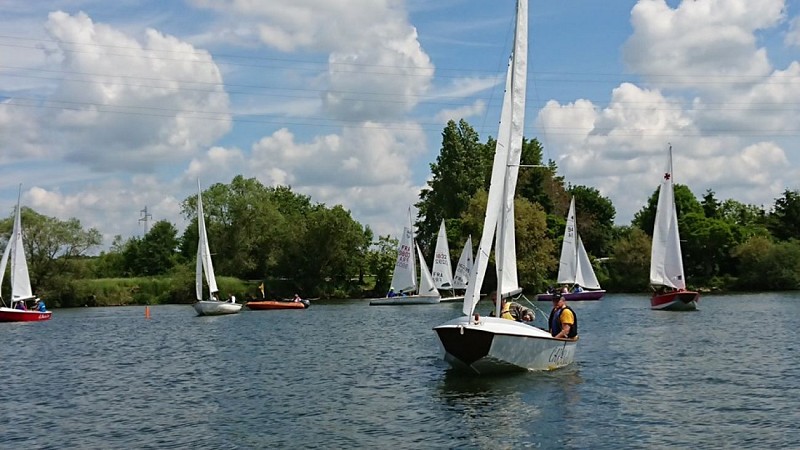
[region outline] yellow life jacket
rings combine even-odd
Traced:
[[[517,320],[511,312],[510,310],[511,302],[505,302],[502,307],[500,315],[501,318],[511,320]]]

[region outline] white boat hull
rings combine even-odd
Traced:
[[[193,305],[198,315],[217,315],[234,314],[240,312],[243,304],[209,300],[205,300],[203,301],[198,301]]]
[[[372,306],[393,306],[412,305],[435,304],[439,304],[441,297],[439,296],[428,296],[413,295],[409,296],[401,296],[385,298],[380,298],[372,299],[369,304]]]
[[[500,373],[518,371],[545,371],[557,369],[571,364],[574,360],[578,339],[557,339],[552,337],[549,332],[520,322],[490,317],[481,317],[477,321],[465,315],[433,328],[439,337],[443,352],[443,357],[453,368],[480,374]]]

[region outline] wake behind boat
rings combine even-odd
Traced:
[[[497,302],[495,314],[498,318],[482,317],[474,313],[483,283],[496,230],[495,255],[498,282],[497,293],[506,298],[521,291],[517,277],[514,216],[513,207],[522,146],[526,89],[528,0],[518,0],[514,49],[506,80],[506,86],[482,234],[467,288],[462,311],[464,315],[434,328],[442,347],[444,359],[454,368],[480,374],[526,370],[553,370],[573,363],[578,338],[566,339],[555,338],[547,331],[524,323],[501,318],[501,301]]]
[[[696,311],[700,293],[686,290],[678,223],[674,197],[674,185],[672,159],[672,149],[670,145],[666,170],[662,178],[658,200],[652,241],[650,275],[650,283],[654,290],[651,300],[651,309],[658,310],[683,311]]]
[[[234,314],[239,312],[242,308],[242,304],[236,303],[232,296],[231,301],[220,301],[217,297],[219,292],[216,281],[212,261],[205,224],[200,184],[198,179],[197,217],[198,223],[198,241],[196,271],[196,296],[197,300],[193,306],[198,315],[204,316]],[[203,300],[203,277],[204,273],[209,289],[210,300]]]
[[[9,306],[5,306],[5,299],[0,309],[0,322],[28,322],[49,320],[53,314],[44,307],[44,303],[37,297],[33,295],[23,242],[23,236],[21,222],[21,208],[20,204],[21,190],[20,185],[18,199],[11,236],[0,260],[0,288],[2,283],[7,266],[10,260],[11,270],[10,282],[11,286],[11,301]],[[29,308],[26,303],[30,301],[36,303]]]

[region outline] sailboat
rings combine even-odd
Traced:
[[[198,179],[197,215],[198,225],[198,241],[196,271],[196,296],[197,300],[193,305],[198,315],[215,315],[234,314],[239,312],[242,308],[242,304],[231,301],[219,301],[218,296],[219,292],[215,277],[206,229],[200,184]],[[209,290],[209,299],[203,300],[203,279],[204,273]]]
[[[577,232],[575,209],[575,197],[571,201],[566,223],[561,252],[557,283],[561,285],[580,286],[583,290],[578,292],[571,288],[569,293],[561,293],[567,301],[594,300],[600,300],[606,292],[601,289],[580,236]],[[538,300],[543,301],[553,300],[553,293],[538,294]]]
[[[10,275],[11,291],[11,299],[9,307],[5,306],[5,300],[0,308],[0,322],[21,322],[50,320],[52,313],[48,311],[43,311],[33,308],[41,301],[33,294],[24,248],[21,221],[21,208],[20,204],[21,190],[20,186],[12,231],[8,243],[0,260],[0,288],[2,283],[7,266],[10,260],[11,271]],[[28,309],[27,302],[31,302],[31,309]]]
[[[411,223],[411,214],[409,209],[408,223],[404,228],[402,236],[398,244],[397,257],[391,285],[394,292],[398,293],[397,296],[372,299],[369,304],[373,306],[385,306],[431,304],[440,303],[441,295],[435,285],[432,275],[425,262],[421,250],[414,242],[413,233],[413,227]],[[420,263],[420,281],[417,285],[416,260],[418,256]],[[416,246],[416,257],[413,251]]]
[[[565,366],[573,362],[578,339],[554,338],[548,331],[520,322],[500,318],[501,302],[497,302],[495,317],[483,317],[475,312],[488,263],[493,240],[497,273],[497,293],[506,298],[521,292],[517,278],[514,220],[514,199],[523,138],[527,61],[527,31],[528,13],[527,0],[518,0],[517,5],[514,49],[506,79],[506,86],[482,234],[467,288],[462,310],[464,315],[438,326],[434,327],[443,351],[443,357],[453,368],[479,374],[532,370],[550,370]]]
[[[455,295],[455,289],[449,247],[444,219],[442,221],[438,232],[432,269],[432,274],[435,286],[440,290],[450,290],[452,295],[440,298],[440,302],[450,302],[463,301],[464,295]]]
[[[654,290],[651,300],[651,309],[660,310],[683,311],[696,311],[700,293],[686,290],[681,248],[674,194],[674,185],[672,161],[672,149],[670,145],[667,166],[661,181],[654,226],[651,251],[650,278],[650,283]]]
[[[472,244],[471,236],[469,236],[465,244],[455,270],[454,277],[454,289],[466,290],[468,285],[469,277],[473,265]]]

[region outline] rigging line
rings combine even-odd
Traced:
[[[383,97],[416,98],[427,104],[450,106],[465,106],[461,103],[430,102],[426,99],[445,99],[471,101],[485,100],[489,106],[494,96],[494,90],[488,87],[474,90],[478,93],[489,89],[489,97],[473,95],[463,96],[382,93],[374,91],[355,91],[299,88],[280,86],[270,86],[208,82],[179,79],[102,74],[87,72],[36,69],[37,71],[58,74],[68,74],[154,81],[161,81],[174,84],[176,82],[226,88],[250,88],[270,91],[275,90],[312,93],[316,95],[327,93],[336,94],[349,94],[383,96]],[[182,87],[114,82],[103,80],[76,79],[17,74],[5,74],[6,77],[37,79],[58,82],[64,81],[90,84],[138,87],[145,87],[155,89],[167,89],[178,92],[185,91],[191,92],[222,93],[230,95],[251,95],[315,99],[319,97],[231,90],[216,90]],[[706,102],[693,110],[700,111],[795,111],[800,102],[726,102]],[[661,101],[659,104],[672,105],[674,108],[652,107],[652,102],[634,101],[614,102],[614,104],[626,105],[627,109],[637,111],[683,111],[687,101]],[[592,104],[586,106],[574,104],[570,108],[594,110],[608,100],[584,99]],[[538,99],[538,89],[534,84],[533,102],[527,102],[537,108],[544,108],[547,103]],[[375,102],[383,100],[376,99],[358,98],[354,100]],[[8,66],[0,64],[0,68],[6,68],[28,70],[20,67]],[[401,100],[384,100],[388,102],[406,103]],[[492,85],[500,84],[496,77]],[[627,105],[643,105],[640,107],[632,107]],[[344,99],[351,102],[355,99]],[[486,116],[488,111],[484,115],[484,125]]]
[[[539,312],[545,321],[546,322],[549,315],[535,304],[528,299],[524,294],[525,293],[520,293],[518,297],[514,300],[518,300],[520,298],[524,298],[526,302],[532,306],[535,310]],[[549,329],[549,325],[548,323],[548,327]]]
[[[506,34],[504,39],[506,51],[497,53],[501,55],[496,64],[496,68],[493,72],[494,83],[488,99],[479,130],[487,129],[487,124],[490,107],[496,98],[495,93],[497,86],[503,86],[502,94],[500,98],[501,103],[500,107],[502,110],[502,103],[504,96],[506,71],[510,63],[509,56],[514,50],[507,51],[507,46],[509,42],[513,40],[516,20],[514,13],[507,21]],[[496,132],[499,121],[499,119],[493,123]],[[486,141],[491,136],[491,132],[489,132]]]
[[[189,56],[212,56],[212,59],[221,58],[273,61],[294,65],[299,63],[325,66],[338,65],[345,66],[364,67],[401,68],[411,69],[445,71],[466,71],[491,74],[491,70],[476,68],[456,68],[438,67],[434,68],[421,66],[407,65],[382,64],[329,61],[325,59],[318,61],[290,58],[283,58],[249,55],[242,55],[222,53],[213,53],[209,50],[204,50],[191,52],[187,51],[156,49],[139,46],[139,47],[57,40],[51,39],[30,38],[5,35],[0,35],[0,39],[6,39],[26,41],[31,41],[35,43],[51,43],[55,45],[64,44],[137,51],[138,52],[158,52]],[[42,50],[41,46],[25,46],[0,42],[0,46]],[[226,65],[249,67],[270,67],[268,66],[233,63],[226,63]],[[124,56],[136,56],[151,59],[162,59],[140,55],[120,55]],[[185,62],[202,62],[200,61],[191,61],[179,60]]]
[[[339,101],[355,101],[405,104],[409,101],[391,99],[391,97],[402,98],[417,98],[419,102],[431,105],[454,106],[464,106],[463,102],[455,103],[433,102],[425,101],[429,99],[442,99],[463,100],[468,99],[483,100],[480,96],[459,97],[455,96],[427,96],[419,94],[369,92],[311,89],[280,87],[254,86],[217,83],[151,78],[141,78],[146,80],[163,81],[168,83],[183,82],[194,84],[206,84],[223,88],[228,87],[249,87],[266,90],[305,92],[314,93],[314,96],[289,95],[277,93],[255,92],[232,90],[215,90],[185,87],[165,86],[142,84],[115,82],[110,83],[103,80],[77,79],[68,78],[64,79],[31,75],[21,75],[9,74],[5,76],[61,82],[83,83],[91,85],[112,86],[122,86],[140,88],[150,88],[156,90],[166,90],[170,92],[196,92],[214,94],[262,96],[305,99],[320,99],[319,94],[350,94],[384,96],[388,99],[371,99],[367,97],[343,98]],[[136,77],[122,76],[118,78],[140,78]]]
[[[290,64],[315,64],[324,66],[339,65],[362,67],[402,68],[426,70],[433,70],[429,67],[405,65],[377,64],[346,62],[315,61],[293,58],[283,58],[222,53],[216,53],[206,50],[192,52],[175,50],[156,49],[116,45],[24,37],[7,35],[0,35],[0,39],[5,39],[38,43],[67,44],[71,45],[128,50],[133,50],[141,52],[159,52],[190,56],[208,56],[225,58],[284,62]],[[537,71],[529,70],[528,74],[536,74],[544,76],[576,76],[645,78],[708,79],[741,79],[748,80],[785,78],[794,82],[800,82],[800,77],[791,74],[779,75],[771,73],[760,76],[727,74],[711,74],[705,73],[693,74],[681,73],[680,75],[655,73],[637,73],[621,72],[617,73],[607,72],[573,71]],[[435,67],[435,71],[466,71],[490,74],[497,73],[492,70],[465,67],[461,68]],[[30,49],[41,50],[41,46],[24,46],[0,42],[0,46],[26,48]],[[229,65],[254,66],[235,63],[225,63]],[[144,58],[154,58],[141,55],[137,56]],[[183,62],[193,62],[191,61],[179,60]],[[269,67],[260,65],[254,67]]]
[[[316,118],[312,120],[327,121],[334,123],[312,123],[294,122],[283,120],[262,120],[246,119],[239,116],[224,117],[202,116],[189,116],[184,118],[199,120],[217,121],[222,122],[228,121],[237,123],[270,124],[285,127],[291,126],[304,127],[313,127],[340,128],[347,125],[365,124],[365,120],[350,119],[328,119]],[[46,108],[51,109],[84,112],[117,114],[144,117],[151,117],[174,118],[176,114],[164,114],[146,113],[131,111],[116,111],[110,110],[90,111],[76,107],[63,107],[43,105],[33,105],[0,103],[0,107]],[[422,125],[428,125],[432,127],[420,126],[405,126],[398,122],[394,123],[390,122],[382,122],[383,126],[370,126],[370,128],[386,130],[405,131],[417,131],[421,129],[430,132],[441,131],[440,124],[422,123]],[[203,112],[195,111],[186,111],[192,113],[203,114]],[[370,121],[372,125],[380,122]]]
[[[38,79],[48,81],[82,83],[93,85],[134,87],[139,88],[164,89],[174,92],[196,92],[216,94],[260,96],[306,99],[319,99],[319,94],[346,94],[384,96],[386,100],[361,97],[341,99],[346,101],[381,102],[403,104],[408,102],[401,100],[392,100],[391,97],[402,98],[416,98],[422,103],[433,105],[463,107],[466,101],[486,101],[488,106],[494,97],[494,89],[484,88],[474,91],[478,92],[489,90],[489,97],[473,95],[464,96],[426,95],[420,94],[368,92],[264,86],[207,82],[163,78],[97,74],[83,72],[40,70],[51,73],[61,73],[130,79],[171,82],[205,85],[224,88],[219,90],[131,83],[111,82],[100,80],[64,78],[17,74],[7,74],[3,76],[30,79]],[[713,111],[795,111],[800,102],[706,102],[699,108],[695,107],[694,111],[702,112]],[[674,107],[669,108],[649,106],[648,102],[614,102],[614,104],[626,105],[626,109],[633,111],[683,111],[685,102],[679,101],[660,102]],[[275,93],[226,90],[227,87],[282,91],[305,92],[314,94],[314,96],[290,95]],[[542,109],[546,106],[547,101],[539,100],[535,84],[532,107]],[[600,101],[585,99],[593,104],[584,106],[574,104],[570,107],[575,110],[585,109],[595,110]],[[427,99],[447,99],[455,101],[464,100],[457,103],[433,102]],[[487,105],[482,127],[484,127],[489,108]],[[632,107],[627,105],[643,105],[640,107]],[[728,105],[740,107],[724,107]]]
[[[291,122],[283,120],[263,120],[247,119],[243,117],[252,115],[231,113],[231,118],[224,117],[202,116],[203,111],[169,110],[163,112],[182,112],[198,114],[187,118],[199,120],[228,121],[239,123],[268,124],[304,127],[314,126],[318,127],[337,128],[351,124],[363,124],[365,120],[351,119],[338,119],[310,118],[308,122]],[[800,129],[745,130],[738,129],[718,129],[702,130],[695,132],[682,132],[682,136],[693,137],[737,136],[742,137],[791,137],[800,136]],[[421,130],[433,132],[442,132],[441,123],[423,122],[412,122],[421,126],[412,126],[402,125],[402,122],[376,122],[371,123],[384,124],[373,128],[388,130],[409,131]],[[655,130],[632,130],[623,133],[613,128],[596,128],[594,131],[615,132],[614,137],[653,137],[674,136],[674,131],[652,132]],[[77,107],[62,107],[38,104],[34,105],[15,103],[0,102],[0,107],[40,108],[81,112],[88,111]],[[586,136],[585,131],[567,131],[583,129],[570,127],[551,127],[549,135],[570,136]],[[130,111],[101,110],[92,112],[131,115],[137,116],[174,118],[176,114],[152,114]],[[86,106],[103,106],[87,102]],[[315,123],[311,121],[325,121],[333,123]],[[485,128],[476,128],[476,132],[485,131]],[[552,131],[556,128],[565,131]],[[534,132],[528,135],[535,138]],[[495,129],[491,129],[486,132],[491,133]]]

